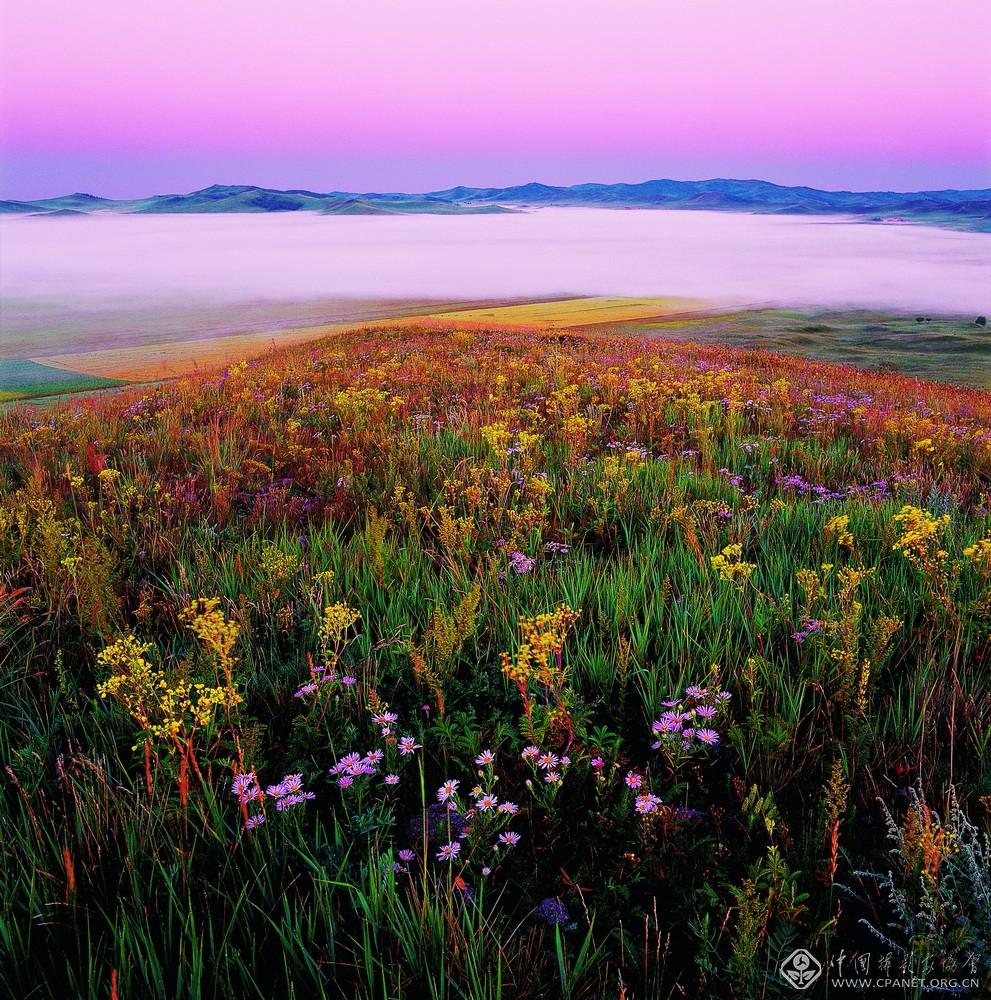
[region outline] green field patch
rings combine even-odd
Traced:
[[[113,387],[125,384],[119,380],[103,378],[54,367],[25,359],[0,360],[0,402],[35,397]]]

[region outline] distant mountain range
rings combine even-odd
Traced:
[[[717,179],[700,181],[653,180],[635,184],[581,184],[563,188],[536,183],[500,188],[459,187],[419,194],[283,191],[248,185],[215,185],[184,195],[157,195],[142,199],[114,200],[81,193],[33,201],[0,201],[0,213],[66,216],[101,213],[147,214],[273,212],[311,211],[335,215],[465,214],[508,212],[547,206],[625,209],[695,209],[802,215],[842,214],[859,216],[868,221],[912,221],[958,229],[991,231],[991,189],[922,191],[913,193],[825,191],[807,187],[789,187],[758,180]]]

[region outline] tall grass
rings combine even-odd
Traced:
[[[779,995],[776,965],[793,948],[863,950],[871,937],[831,887],[881,863],[912,790],[986,830],[990,789],[988,664],[991,627],[991,398],[986,394],[761,354],[629,340],[412,328],[351,334],[143,392],[0,412],[0,756],[3,762],[1,976],[9,996],[440,998]],[[134,635],[175,701],[162,717],[134,709],[141,664],[113,659],[121,636]],[[297,772],[313,799],[283,803],[284,790],[240,804],[231,779],[252,772],[262,790]],[[712,736],[669,740],[653,725],[668,710],[705,711],[719,690],[731,696],[693,719]],[[928,950],[961,961],[989,961],[972,913],[965,933]],[[345,754],[383,753],[341,788]],[[522,753],[530,743],[555,756],[557,780]],[[928,853],[925,863],[937,885],[954,856]],[[518,804],[518,816],[484,807],[481,791]],[[461,783],[446,813],[435,790],[449,778]],[[203,689],[226,700],[195,713]],[[113,669],[130,671],[128,684],[107,687]],[[266,822],[245,830],[247,816],[262,807]]]

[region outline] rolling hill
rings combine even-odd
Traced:
[[[425,193],[355,193],[334,191],[323,193],[297,189],[283,191],[250,185],[215,185],[186,194],[155,195],[144,199],[114,200],[81,193],[33,201],[0,201],[0,213],[60,214],[119,213],[134,214],[314,212],[337,215],[465,214],[506,212],[546,206],[737,211],[771,214],[821,215],[836,214],[860,216],[866,221],[920,222],[956,229],[991,231],[991,189],[922,191],[909,193],[828,191],[805,187],[790,187],[759,180],[714,179],[690,182],[664,179],[632,184],[588,183],[565,187],[534,183],[508,187],[457,187]]]

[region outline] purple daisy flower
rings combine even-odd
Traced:
[[[642,815],[646,815],[655,812],[662,805],[662,800],[657,796],[650,793],[644,793],[637,796],[635,802],[635,808],[637,812]]]
[[[456,794],[460,782],[455,779],[447,779],[438,790],[437,795],[438,800],[442,803],[446,802]]]
[[[450,861],[457,857],[461,849],[461,844],[457,841],[442,845],[436,856],[438,861]]]

